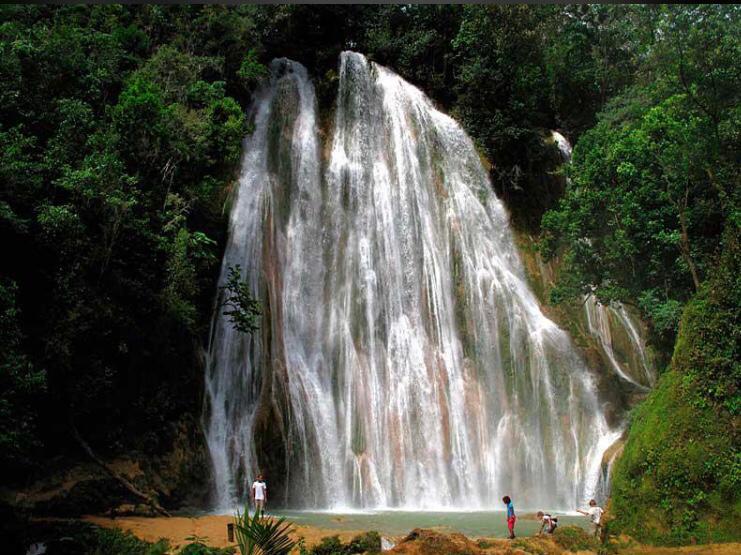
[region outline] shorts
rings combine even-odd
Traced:
[[[512,516],[507,519],[507,523],[510,534],[513,534],[516,521],[516,516]]]

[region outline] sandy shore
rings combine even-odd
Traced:
[[[190,542],[186,538],[194,536],[207,539],[204,543],[217,547],[224,547],[236,544],[228,542],[227,531],[227,524],[233,522],[232,517],[227,515],[209,515],[191,518],[187,517],[156,518],[144,517],[118,517],[114,519],[98,516],[85,516],[84,520],[102,527],[119,529],[131,532],[138,537],[147,541],[154,542],[162,538],[170,540],[172,546],[177,548]],[[325,529],[317,527],[294,525],[293,538],[304,537],[307,547],[316,544],[324,537],[337,535],[344,543],[364,531]]]

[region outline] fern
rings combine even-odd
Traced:
[[[258,509],[251,518],[246,507],[243,515],[238,510],[235,519],[235,534],[241,555],[287,555],[297,543],[290,538],[291,524],[283,518],[276,519],[264,517]]]

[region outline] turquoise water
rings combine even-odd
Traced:
[[[383,535],[396,536],[405,535],[415,528],[438,528],[447,531],[458,531],[468,536],[507,537],[507,532],[505,511],[437,512],[401,511],[377,511],[346,513],[314,512],[304,511],[268,511],[272,515],[283,516],[298,525],[308,525],[327,529],[346,530],[375,530]],[[531,512],[517,517],[516,534],[520,536],[534,535],[539,530],[539,523]],[[588,521],[585,517],[552,513],[559,518],[559,526],[576,525],[587,528]]]

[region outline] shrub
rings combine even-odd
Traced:
[[[357,536],[350,541],[347,553],[375,553],[381,551],[381,537],[379,533],[375,531],[370,531],[362,535]]]
[[[366,533],[355,537],[348,544],[343,544],[337,535],[333,536],[324,537],[319,544],[313,547],[310,551],[311,555],[351,555],[363,553],[380,553],[381,549],[381,538],[379,533],[375,531],[370,531]]]
[[[162,539],[155,543],[150,543],[140,539],[135,536],[130,532],[126,532],[116,529],[94,528],[91,534],[82,541],[86,544],[85,553],[92,555],[164,555],[169,552],[170,546],[168,540]]]
[[[588,533],[582,528],[575,526],[565,526],[557,529],[553,535],[554,539],[558,545],[564,549],[572,552],[589,550],[590,551],[598,551],[600,547],[599,541]]]
[[[336,535],[322,538],[320,543],[312,548],[310,553],[313,555],[344,555],[344,548],[338,536]]]
[[[209,547],[205,542],[208,538],[201,538],[187,545],[177,553],[180,555],[233,555],[235,551],[234,547],[221,548],[213,547]]]

